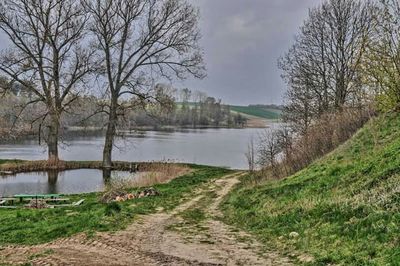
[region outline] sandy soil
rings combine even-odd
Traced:
[[[116,233],[99,233],[94,237],[88,238],[83,234],[41,245],[29,247],[6,247],[0,250],[0,262],[15,264],[31,263],[33,265],[183,265],[290,265],[289,261],[270,251],[266,252],[264,248],[250,236],[227,225],[220,221],[219,217],[222,215],[218,209],[219,204],[228,193],[239,181],[239,174],[230,175],[211,183],[195,192],[190,200],[177,207],[174,211],[167,213],[161,210],[156,214],[144,216],[124,230]],[[198,208],[206,217],[200,221],[188,221],[183,218],[185,211],[190,211]]]

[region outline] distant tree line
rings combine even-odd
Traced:
[[[287,85],[283,115],[285,127],[262,138],[258,153],[260,164],[284,175],[292,173],[302,168],[348,139],[355,132],[377,111],[400,111],[400,5],[398,0],[381,0],[377,1],[361,0],[326,0],[319,5],[309,10],[309,15],[300,28],[293,45],[279,61],[278,65],[282,72],[282,76]]]
[[[172,103],[168,108],[163,108],[160,106],[156,106],[148,110],[143,110],[133,113],[132,121],[134,121],[137,126],[148,126],[150,125],[154,127],[165,126],[175,126],[196,128],[201,127],[243,127],[247,124],[247,119],[239,113],[235,114],[232,113],[229,105],[223,105],[221,99],[217,100],[213,97],[208,96],[205,93],[197,91],[192,91],[186,88],[181,90],[173,90]]]
[[[124,100],[119,103],[124,106],[125,112],[119,115],[117,129],[121,130],[144,129],[161,129],[165,127],[181,127],[190,128],[213,127],[244,127],[248,120],[239,113],[232,113],[229,105],[224,105],[221,100],[217,100],[202,92],[185,89],[179,90],[159,83],[154,89],[157,101],[147,102],[143,107],[143,103],[135,103],[131,100]],[[32,118],[39,117],[47,108],[41,103],[26,105],[33,97],[27,89],[17,84],[12,84],[6,77],[0,76],[0,88],[8,88],[0,99],[0,123],[1,137],[11,139],[25,137],[29,135],[34,135],[44,142],[47,141],[41,123]],[[70,131],[86,132],[91,131],[103,131],[106,127],[108,120],[107,115],[98,111],[103,107],[104,99],[91,95],[78,96],[71,105],[69,111],[64,113],[60,118],[60,136]],[[137,106],[129,108],[125,106]]]

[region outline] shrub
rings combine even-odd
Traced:
[[[283,126],[279,131],[269,134],[265,134],[260,143],[259,154],[259,161],[263,167],[264,173],[273,174],[274,177],[284,177],[292,174],[304,168],[310,164],[315,160],[330,152],[346,141],[364,125],[376,113],[370,109],[353,109],[348,108],[339,112],[323,114],[318,120],[314,121],[305,134],[297,134],[287,126]],[[274,163],[278,157],[280,159],[279,163]]]

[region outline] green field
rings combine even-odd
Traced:
[[[281,116],[281,111],[277,109],[273,109],[260,107],[254,106],[230,106],[232,111],[243,114],[248,115],[254,116],[266,119],[270,119],[274,120],[275,119],[279,119]]]
[[[231,194],[223,206],[227,222],[240,227],[251,232],[268,247],[278,250],[308,265],[400,265],[400,115],[389,114],[372,120],[349,141],[330,154],[295,175],[280,181],[260,181],[256,183],[250,175],[243,179],[244,183]]]
[[[282,110],[264,107],[258,106],[241,106],[229,105],[230,108],[232,112],[240,113],[245,115],[249,115],[261,118],[274,120],[282,118],[281,117]],[[182,108],[182,103],[178,102],[179,103],[176,103],[178,108]],[[188,103],[189,107],[194,107],[196,103]]]

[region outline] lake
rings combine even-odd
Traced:
[[[111,179],[104,180],[102,170],[86,169],[80,169],[78,170],[72,170],[61,172],[57,172],[53,171],[47,172],[20,173],[13,176],[0,176],[0,196],[10,196],[18,194],[76,194],[103,191],[107,181],[119,178],[140,178],[139,173],[119,172],[115,171],[111,173]]]
[[[136,162],[170,160],[176,162],[192,163],[232,168],[235,169],[245,169],[248,167],[245,155],[249,142],[253,137],[256,141],[260,135],[267,129],[244,128],[246,129],[192,129],[169,132],[153,131],[125,133],[125,137],[117,140],[113,153],[113,159],[123,161],[134,161]],[[103,137],[91,137],[76,137],[65,140],[61,145],[60,150],[60,156],[62,160],[101,160],[104,141]],[[38,145],[37,141],[30,140],[14,144],[0,145],[0,159],[10,159],[41,160],[47,158],[46,147]]]
[[[113,153],[113,160],[138,162],[149,161],[168,161],[200,164],[241,169],[247,169],[248,165],[245,156],[249,143],[252,138],[256,141],[266,129],[244,128],[246,129],[192,129],[169,132],[153,131],[125,133],[124,137],[117,140]],[[106,183],[101,170],[87,170],[83,169],[57,173],[53,172],[37,173],[24,173],[13,176],[0,177],[0,195],[48,193],[75,194],[89,192],[102,191]],[[76,137],[66,139],[60,146],[60,156],[62,160],[81,160],[86,161],[101,160],[104,138],[100,136]],[[47,158],[46,147],[38,145],[37,141],[29,140],[14,144],[0,145],[0,159],[42,160]],[[273,130],[277,125],[267,130]]]

